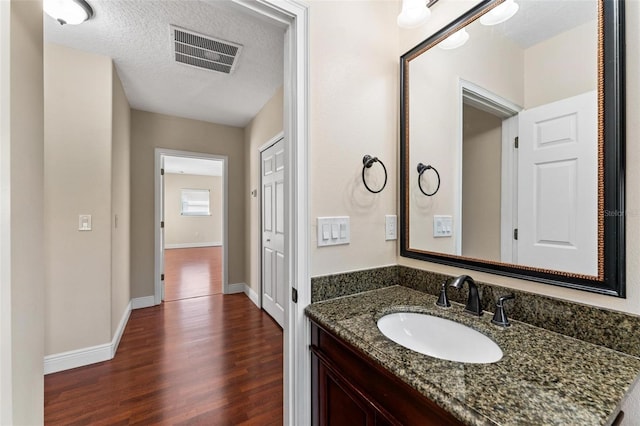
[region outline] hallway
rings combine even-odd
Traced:
[[[49,425],[130,424],[271,425],[281,425],[283,421],[282,407],[283,351],[282,331],[274,321],[242,294],[217,295],[167,302],[162,305],[133,311],[114,360],[45,376],[45,423]]]

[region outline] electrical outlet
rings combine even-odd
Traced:
[[[385,215],[385,240],[397,240],[397,215]]]

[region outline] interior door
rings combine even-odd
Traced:
[[[285,286],[285,254],[284,250],[285,238],[284,215],[284,174],[285,170],[284,145],[283,139],[281,139],[261,153],[262,232],[262,307],[283,328],[284,322]]]
[[[520,112],[519,125],[518,172],[518,264],[597,276],[597,97],[594,91]]]

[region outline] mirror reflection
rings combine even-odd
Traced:
[[[405,103],[409,115],[406,139],[408,154],[407,201],[408,249],[592,276],[598,276],[599,242],[598,202],[599,198],[598,88],[598,0],[559,1],[517,0],[517,12],[503,23],[488,14],[408,61]],[[432,166],[439,172],[439,179],[428,171],[419,176],[416,168],[419,163]],[[499,7],[514,9],[509,0]],[[439,183],[439,190],[432,196],[424,195],[432,192]]]

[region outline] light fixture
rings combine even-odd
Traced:
[[[399,27],[408,29],[415,28],[425,23],[429,19],[431,12],[427,5],[425,0],[403,0],[401,13],[397,16],[397,24]]]
[[[505,0],[505,2],[496,7],[484,15],[480,19],[480,23],[487,26],[496,25],[506,21],[515,15],[519,8],[519,5],[513,0]]]
[[[66,24],[75,25],[80,24],[93,16],[93,10],[89,4],[84,0],[43,0],[43,11],[56,20],[62,25]]]
[[[469,38],[469,34],[467,33],[465,28],[462,29],[454,33],[438,44],[439,48],[446,50],[454,49],[460,47],[466,43]]]

